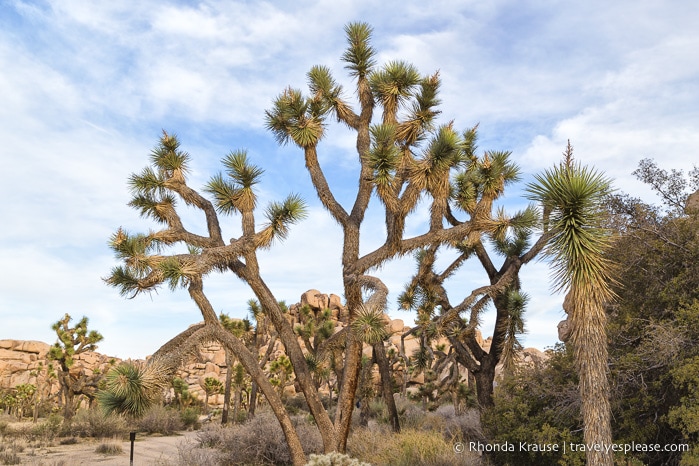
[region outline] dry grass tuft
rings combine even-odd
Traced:
[[[118,455],[123,453],[123,449],[120,443],[114,441],[109,442],[104,442],[98,445],[94,452],[107,455]]]

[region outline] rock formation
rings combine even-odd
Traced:
[[[39,368],[39,364],[47,364],[47,354],[51,345],[36,341],[0,340],[0,389],[13,387],[25,383],[37,384],[36,377],[30,374]],[[198,356],[178,370],[177,376],[183,379],[189,386],[189,392],[201,400],[205,399],[204,390],[204,382],[207,377],[214,377],[224,382],[227,370],[225,352],[219,343],[211,343],[200,348]],[[347,326],[348,313],[339,296],[334,294],[324,294],[317,290],[311,289],[301,295],[300,302],[289,307],[286,317],[292,326],[304,323],[303,307],[308,306],[316,318],[325,308],[330,310],[335,333]],[[402,336],[411,329],[400,319],[392,319],[384,313],[384,319],[390,334],[387,344],[387,351],[394,350],[396,354],[401,354],[401,345],[404,344],[404,354],[409,358],[419,347],[419,340],[413,335]],[[97,367],[104,372],[113,364],[121,360],[92,352],[86,352],[76,357],[75,371],[91,375]],[[522,352],[521,362],[525,364],[537,364],[546,359],[546,354],[532,348],[528,348]],[[272,339],[260,348],[260,355],[267,353],[269,343],[274,345],[269,351],[272,361],[284,353],[283,346],[278,339]],[[424,374],[409,377],[408,385],[415,387],[424,383]],[[221,406],[223,402],[223,395],[211,395],[208,403],[213,406]],[[485,340],[477,333],[478,342],[487,351],[490,347],[490,338]],[[444,338],[434,343],[449,346],[448,340]],[[403,374],[399,371],[394,373],[398,381],[403,379]],[[364,351],[364,355],[371,356],[371,347],[367,346]],[[52,390],[58,391],[57,381]],[[378,381],[378,373],[374,377]]]

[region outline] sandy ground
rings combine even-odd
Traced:
[[[20,456],[22,465],[49,466],[66,466],[89,465],[112,466],[130,466],[130,444],[128,440],[120,443],[122,447],[122,453],[115,455],[105,455],[94,452],[98,445],[104,441],[81,439],[79,443],[72,445],[58,445],[34,450],[27,448]],[[138,435],[134,445],[134,466],[167,465],[172,461],[174,465],[178,455],[178,446],[195,445],[196,432],[185,432],[174,436],[152,436]]]

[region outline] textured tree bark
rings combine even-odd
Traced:
[[[374,358],[378,366],[381,378],[382,395],[387,406],[392,429],[396,433],[400,432],[400,426],[398,414],[393,393],[393,380],[390,372],[388,360],[385,353],[383,342],[380,342],[373,345],[373,350]]]
[[[586,458],[588,466],[613,466],[614,462],[612,451],[606,449],[612,444],[612,437],[610,417],[609,384],[607,376],[608,358],[606,331],[606,314],[600,303],[588,297],[587,293],[581,293],[573,287],[570,294],[572,298],[566,304],[571,307],[570,314],[573,326],[571,341],[579,377],[579,386],[584,429],[584,440],[586,444],[602,445],[602,449],[586,449]]]
[[[231,387],[232,375],[232,358],[230,354],[230,351],[226,350],[225,353],[226,363],[227,369],[224,390],[224,402],[222,412],[222,419],[221,421],[222,425],[226,425],[228,421],[230,406]]]

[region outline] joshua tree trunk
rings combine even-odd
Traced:
[[[239,418],[239,412],[241,404],[242,398],[242,389],[241,387],[237,387],[235,393],[234,409],[233,412],[234,422],[237,423]]]
[[[373,352],[374,358],[378,366],[381,378],[382,395],[387,406],[392,429],[396,433],[400,432],[400,426],[398,414],[393,393],[393,378],[390,372],[388,361],[385,353],[385,349],[382,341],[373,345]]]
[[[591,466],[611,466],[613,462],[613,454],[604,448],[611,444],[612,437],[610,418],[609,386],[607,374],[608,358],[606,331],[606,314],[599,301],[589,298],[573,287],[570,292],[571,300],[569,313],[573,330],[571,341],[578,374],[584,430],[584,440],[586,444],[602,445],[602,452],[587,451],[587,464]]]
[[[228,421],[230,406],[231,387],[232,377],[232,371],[233,359],[230,354],[230,353],[227,349],[225,352],[227,370],[226,375],[224,391],[224,400],[222,412],[222,419],[221,421],[222,425],[226,425]],[[234,421],[237,420],[237,415]]]
[[[253,381],[251,384],[251,389],[249,399],[248,414],[248,418],[251,418],[255,416],[255,410],[257,402],[257,396],[258,390],[256,382]]]
[[[173,372],[190,352],[206,341],[217,341],[224,346],[226,350],[236,357],[253,380],[257,383],[281,426],[291,453],[293,465],[298,466],[306,464],[306,458],[297,433],[283,403],[276,390],[258,364],[258,357],[252,354],[242,341],[223,328],[217,317],[213,308],[203,291],[203,284],[200,277],[194,277],[190,280],[189,287],[190,295],[199,308],[204,318],[204,324],[191,327],[161,347],[154,355],[152,360],[161,359]]]
[[[75,395],[72,390],[70,386],[70,377],[69,373],[62,373],[60,376],[62,380],[62,387],[61,389],[63,396],[62,395],[64,405],[63,407],[64,419],[70,421],[75,413]]]

